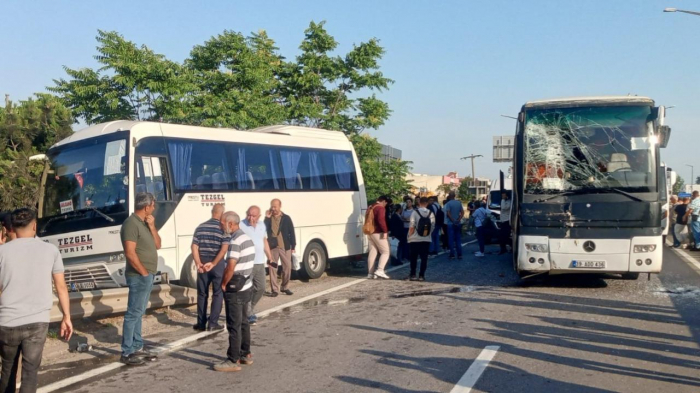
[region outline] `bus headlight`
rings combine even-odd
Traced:
[[[548,246],[549,245],[545,244],[526,243],[525,246],[526,250],[534,252],[545,253],[548,251]]]
[[[118,262],[123,261],[125,260],[125,256],[124,253],[120,253],[116,254],[113,254],[109,256],[109,261],[112,262]]]
[[[644,253],[651,252],[655,251],[656,247],[656,245],[650,244],[648,245],[635,245],[633,251],[634,249],[634,253]]]

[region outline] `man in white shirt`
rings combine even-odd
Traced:
[[[267,239],[267,229],[264,222],[260,221],[261,212],[259,206],[252,206],[248,209],[246,219],[242,220],[239,228],[252,239],[255,247],[255,258],[252,276],[253,278],[253,292],[251,301],[247,306],[247,312],[250,325],[254,325],[258,322],[254,310],[255,306],[260,300],[264,294],[266,282],[265,266],[267,261],[271,261],[272,259],[270,248]]]
[[[499,255],[507,253],[507,244],[510,237],[511,231],[510,219],[512,204],[511,200],[509,198],[508,193],[504,191],[502,194],[500,215],[499,222],[500,229],[499,234],[500,251]]]

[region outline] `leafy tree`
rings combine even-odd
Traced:
[[[457,190],[457,198],[461,200],[462,201],[470,201],[473,196],[474,198],[474,195],[470,193],[470,191],[469,187],[472,182],[472,178],[470,177],[467,177],[463,178]]]
[[[44,94],[37,94],[35,98],[20,102],[18,106],[7,100],[5,108],[0,108],[0,141],[5,145],[4,150],[0,151],[0,210],[10,210],[24,206],[35,207],[38,199],[38,189],[43,163],[39,161],[30,161],[29,157],[38,153],[44,152],[56,142],[72,134],[71,126],[74,121],[70,111],[55,97]]]
[[[397,201],[401,199],[404,195],[408,194],[411,188],[411,183],[406,179],[406,175],[410,172],[410,162],[398,160],[380,161],[381,153],[381,146],[377,140],[367,135],[361,135],[357,134],[350,137],[355,148],[363,175],[367,199],[370,203],[378,197],[382,195],[386,195]]]
[[[677,179],[675,183],[672,188],[673,194],[677,195],[678,193],[683,192],[685,187],[685,183],[682,177],[677,175]]]
[[[442,184],[438,186],[437,189],[438,194],[443,194],[441,195],[446,196],[450,192],[455,190],[457,188],[450,184]]]
[[[698,176],[697,178],[696,176],[695,183],[693,184],[697,185],[700,185],[700,176]]]

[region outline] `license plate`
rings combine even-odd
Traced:
[[[606,266],[606,262],[604,261],[578,261],[574,260],[573,262],[572,260],[572,267],[575,268],[598,268],[598,269],[607,267]]]
[[[76,282],[70,286],[76,288],[74,289],[79,291],[82,290],[91,290],[95,289],[95,283],[93,282]]]

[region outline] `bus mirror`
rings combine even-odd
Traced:
[[[660,147],[662,148],[666,148],[670,139],[671,129],[669,126],[664,125],[658,127],[658,142]]]
[[[129,184],[129,180],[128,176],[124,176],[123,181],[124,186],[128,186]]]

